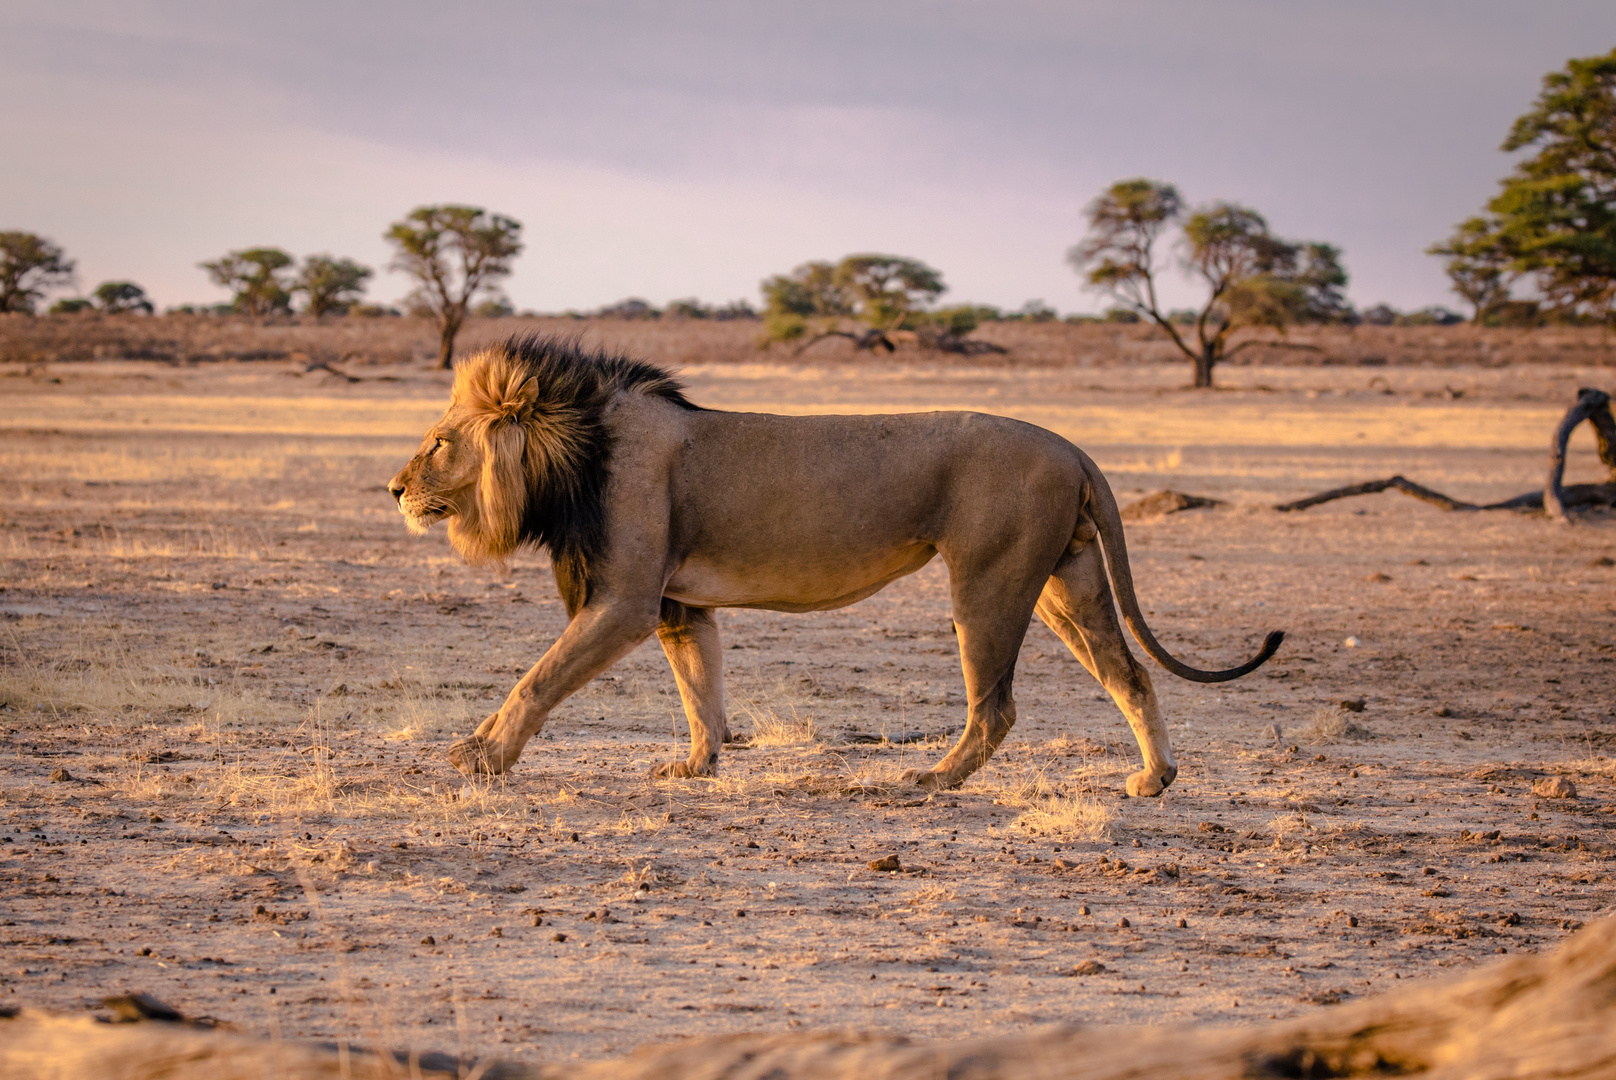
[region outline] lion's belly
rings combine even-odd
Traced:
[[[843,607],[871,595],[892,581],[920,569],[937,553],[930,544],[918,544],[850,558],[847,553],[821,559],[803,558],[801,552],[768,561],[724,562],[694,556],[680,565],[663,590],[666,597],[693,607],[748,607],[800,612]]]

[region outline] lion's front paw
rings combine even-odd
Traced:
[[[473,735],[458,741],[451,746],[448,752],[449,760],[459,771],[468,776],[502,774],[506,768],[503,755],[493,743],[479,735]]]
[[[925,790],[931,791],[942,790],[953,787],[958,786],[958,782],[950,783],[944,775],[934,771],[910,769],[902,773],[900,778],[903,783],[915,785]]]
[[[717,771],[712,765],[692,765],[689,761],[680,760],[658,764],[652,768],[651,775],[653,779],[666,779],[704,777],[713,777]]]
[[[1148,770],[1142,770],[1129,776],[1124,787],[1128,795],[1134,797],[1155,797],[1161,794],[1176,776],[1176,769],[1163,777]]]

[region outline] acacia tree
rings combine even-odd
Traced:
[[[1529,275],[1546,308],[1564,315],[1616,322],[1616,52],[1569,61],[1565,69],[1547,74],[1534,108],[1516,120],[1501,148],[1506,152],[1531,151],[1500,184],[1500,191],[1488,204],[1489,215],[1461,224],[1453,239],[1428,250],[1448,257],[1455,288],[1468,298],[1458,274],[1497,272],[1504,285],[1499,295],[1489,295],[1491,308],[1500,308],[1508,297],[1508,280]]]
[[[861,254],[847,256],[835,264],[818,260],[800,265],[788,275],[777,275],[763,281],[761,288],[765,303],[765,338],[776,341],[791,341],[808,337],[798,352],[833,335],[850,339],[857,349],[896,349],[887,332],[917,323],[927,304],[947,289],[939,272],[917,260],[891,255]],[[849,324],[863,324],[863,330],[848,329]]]
[[[1089,235],[1068,252],[1068,260],[1092,287],[1110,294],[1126,308],[1155,323],[1194,365],[1194,386],[1211,389],[1215,366],[1257,341],[1230,345],[1231,334],[1242,327],[1268,327],[1281,331],[1297,321],[1339,321],[1350,317],[1351,309],[1341,292],[1347,280],[1338,248],[1325,243],[1288,241],[1272,235],[1265,219],[1254,210],[1228,203],[1216,203],[1185,215],[1184,203],[1174,185],[1138,178],[1116,183],[1088,206]],[[1161,306],[1157,289],[1156,243],[1166,230],[1182,220],[1181,267],[1203,280],[1209,289],[1206,301],[1195,314],[1193,343]]]
[[[32,313],[35,305],[49,289],[69,284],[72,280],[74,264],[57,245],[35,234],[21,231],[0,231],[0,313],[9,312]]]
[[[366,279],[372,276],[372,270],[347,258],[336,259],[329,255],[312,255],[305,258],[289,288],[289,292],[305,294],[304,313],[318,317],[332,313],[345,313],[364,291]]]
[[[153,306],[142,287],[132,282],[124,281],[107,281],[98,285],[92,294],[94,305],[105,313],[114,314],[139,311],[148,314],[153,314]]]
[[[294,263],[293,257],[281,249],[272,246],[232,251],[215,261],[199,263],[214,283],[233,291],[232,308],[242,314],[261,317],[290,310],[290,279],[284,271]]]
[[[412,305],[429,313],[440,327],[439,367],[446,369],[452,365],[455,338],[464,322],[471,301],[479,290],[492,288],[494,281],[511,274],[511,262],[524,248],[519,238],[521,224],[513,219],[466,205],[421,206],[390,227],[384,237],[395,246],[397,253],[391,265],[413,276],[419,284],[411,299]]]

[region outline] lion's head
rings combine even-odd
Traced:
[[[603,455],[604,437],[600,429],[601,386],[550,377],[514,344],[480,351],[457,366],[448,410],[427,432],[419,450],[389,484],[411,531],[422,534],[437,520],[448,519],[450,542],[469,563],[499,562],[523,544],[553,542],[558,522],[544,520],[566,511],[554,502],[571,503],[594,459]]]

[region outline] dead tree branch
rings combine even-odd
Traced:
[[[1551,519],[1569,523],[1562,483],[1568,442],[1573,430],[1584,420],[1588,420],[1595,430],[1600,459],[1610,468],[1612,481],[1616,483],[1616,418],[1612,412],[1610,396],[1601,390],[1581,387],[1578,392],[1578,400],[1567,412],[1555,430],[1551,443],[1551,456],[1547,479],[1541,503]]]

